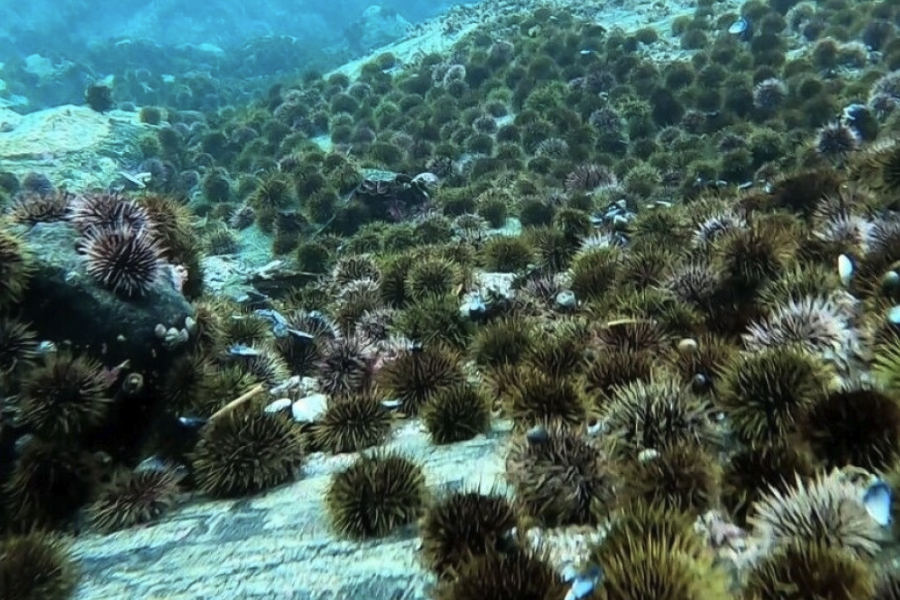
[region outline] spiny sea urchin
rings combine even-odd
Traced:
[[[337,326],[328,317],[317,311],[294,310],[285,315],[288,328],[301,332],[307,335],[287,335],[275,338],[275,348],[281,355],[294,375],[308,375],[314,372],[317,364],[323,357],[323,347],[330,342],[334,341],[338,336]]]
[[[224,316],[219,310],[223,307],[210,300],[202,300],[193,302],[195,330],[190,335],[189,343],[192,350],[212,355],[221,349],[224,342]]]
[[[865,161],[873,167],[866,170],[864,183],[870,188],[886,195],[894,194],[900,191],[900,143],[895,141],[877,145],[869,151]]]
[[[455,385],[441,389],[427,401],[422,408],[420,416],[434,444],[446,444],[467,440],[490,429],[491,407],[487,399],[477,387],[468,383],[460,383]]]
[[[146,295],[161,276],[163,264],[161,247],[147,230],[138,230],[122,227],[117,229],[91,229],[85,234],[80,248],[86,258],[87,272],[104,286],[114,292],[129,297]]]
[[[565,377],[556,377],[532,370],[523,371],[518,379],[514,381],[505,399],[505,410],[513,420],[517,428],[524,430],[536,424],[558,422],[573,426],[582,425],[586,422],[589,404],[578,382]]]
[[[414,263],[408,272],[405,287],[407,292],[414,301],[432,295],[443,295],[451,292],[454,286],[460,283],[462,277],[458,266],[449,260],[441,258],[425,258]]]
[[[721,269],[707,261],[695,260],[672,268],[661,284],[661,288],[671,293],[677,298],[707,313],[711,312],[721,286],[725,277]]]
[[[74,196],[67,192],[54,192],[49,194],[27,193],[16,198],[10,210],[10,216],[13,221],[18,223],[35,224],[65,220],[69,215],[70,204]]]
[[[702,556],[706,551],[705,541],[694,528],[695,516],[669,505],[659,504],[638,500],[627,504],[611,519],[609,527],[603,541],[590,549],[590,560],[596,564],[602,564],[605,556],[619,552],[634,540],[646,540],[661,544],[671,551],[697,557]]]
[[[441,390],[464,382],[465,378],[461,366],[460,359],[456,353],[436,345],[429,345],[422,348],[416,347],[404,351],[393,360],[387,363],[380,371],[378,381],[387,395],[400,401],[402,411],[407,415],[413,416],[418,414],[423,405],[435,394]]]
[[[48,528],[57,527],[67,522],[81,506],[88,501],[100,477],[104,457],[90,454],[75,446],[41,439],[36,436],[28,436],[19,440],[21,452],[8,478],[2,487],[8,526],[16,531],[27,531],[37,528]]]
[[[806,480],[814,476],[814,468],[812,459],[808,453],[797,449],[785,442],[777,442],[773,444],[755,444],[739,451],[730,457],[724,467],[722,482],[722,504],[737,524],[743,527],[752,505],[772,488],[786,493],[797,479]]]
[[[434,600],[481,600],[490,598],[492,600],[564,600],[568,589],[560,576],[544,557],[528,551],[509,553],[491,552],[465,563],[454,579],[440,583],[434,591]]]
[[[639,381],[648,382],[652,377],[657,367],[657,357],[651,352],[591,352],[585,362],[583,373],[585,390],[599,404],[601,408],[609,402],[617,388]]]
[[[590,342],[590,327],[588,321],[577,318],[565,318],[544,324],[537,333],[534,343],[524,361],[524,367],[537,369],[552,377],[577,376],[581,374],[585,364],[584,359],[586,351]]]
[[[370,255],[364,254],[359,254],[355,255],[349,255],[339,258],[332,271],[332,279],[338,286],[342,287],[353,281],[363,279],[370,279],[374,281],[380,281],[380,272],[374,260]]]
[[[426,496],[425,477],[421,467],[411,460],[397,453],[376,453],[360,455],[353,464],[333,475],[325,495],[325,505],[334,528],[340,535],[354,539],[361,539],[386,536],[397,528],[414,523],[425,507]]]
[[[571,428],[555,425],[542,429],[545,434],[540,440],[528,436],[518,436],[513,440],[506,461],[506,477],[516,491],[517,501],[528,516],[544,526],[550,527],[574,524],[596,524],[606,517],[614,506],[620,483],[613,463],[593,439]]]
[[[766,317],[750,324],[747,332],[743,337],[744,345],[751,350],[779,346],[798,346],[825,359],[844,365],[852,358],[852,354],[858,342],[857,336],[851,323],[852,312],[846,303],[840,304],[828,297],[806,297],[798,300],[790,300],[774,307]]]
[[[851,465],[875,471],[882,471],[891,467],[900,457],[900,405],[896,398],[870,385],[846,385],[816,400],[803,415],[799,429],[803,439],[809,446],[814,456],[823,463],[826,468],[840,468]]]
[[[321,347],[321,358],[317,364],[320,388],[327,396],[334,397],[368,393],[373,385],[374,371],[374,358],[371,346],[367,341],[355,336],[325,339]]]
[[[717,443],[719,438],[711,418],[711,408],[706,399],[697,396],[679,382],[669,377],[652,378],[649,382],[635,381],[616,389],[611,400],[607,403],[603,410],[609,436],[615,440],[618,451],[635,455],[644,450],[696,443],[702,446],[711,447]]]
[[[0,233],[0,308],[5,308],[20,301],[26,289],[33,271],[32,257],[23,240],[7,230],[3,229]]]
[[[59,352],[47,356],[44,363],[29,372],[22,385],[22,393],[18,403],[18,421],[36,433],[49,439],[56,439],[64,437],[76,437],[102,424],[112,401],[100,363],[84,356],[75,356],[67,352]]]
[[[722,369],[716,402],[729,418],[732,429],[738,439],[748,443],[765,443],[784,439],[788,435],[796,432],[797,423],[806,409],[828,391],[832,376],[830,370],[819,360],[793,348],[772,348],[753,353],[739,355]]]
[[[607,552],[601,553],[599,565],[603,573],[603,583],[594,596],[603,600],[633,600],[638,598],[676,600],[721,600],[729,597],[730,578],[727,571],[714,564],[710,555],[693,556],[687,553],[674,551],[666,542],[650,538],[632,537],[626,542],[615,545]]]
[[[401,311],[395,322],[397,333],[415,342],[429,345],[440,344],[460,351],[466,348],[473,326],[471,319],[460,311],[459,300],[455,294],[430,295],[411,304]]]
[[[519,526],[519,520],[514,509],[505,496],[495,492],[484,494],[474,491],[460,491],[449,494],[427,509],[420,523],[420,533],[422,540],[422,559],[428,568],[442,577],[457,573],[464,563],[476,557],[492,552],[504,552],[509,544],[507,538],[513,528]]]
[[[488,323],[476,330],[472,342],[470,351],[475,361],[479,365],[487,368],[496,367],[502,364],[516,364],[522,360],[533,347],[535,330],[533,324],[523,319],[498,319]]]
[[[190,352],[176,358],[163,376],[159,386],[159,392],[161,399],[165,402],[166,410],[174,414],[192,413],[195,407],[204,403],[202,398],[205,394],[205,389],[207,381],[216,368],[211,361],[205,354],[198,352]]]
[[[875,589],[873,600],[900,600],[900,570],[890,566],[890,568],[883,568],[878,574],[876,578]]]
[[[156,520],[175,505],[179,487],[180,476],[172,469],[146,469],[133,472],[127,471],[116,474],[108,485],[103,488],[87,509],[88,520],[93,530],[108,533]]]
[[[77,197],[71,201],[71,211],[70,220],[80,232],[86,233],[92,230],[116,230],[120,228],[126,228],[132,231],[138,232],[151,228],[152,224],[148,213],[140,204],[118,193],[92,192]]]
[[[621,261],[621,251],[614,247],[596,247],[583,252],[579,252],[572,260],[571,269],[571,288],[579,299],[585,301],[598,300],[613,287],[616,273]]]
[[[754,293],[765,283],[775,278],[789,266],[794,257],[795,247],[794,239],[783,230],[770,224],[757,224],[752,227],[729,232],[716,241],[714,251],[717,268],[726,275],[727,280],[744,292]]]
[[[340,332],[346,335],[351,334],[355,329],[357,324],[364,313],[380,309],[384,306],[378,282],[371,279],[358,279],[347,283],[338,289],[330,311],[339,327]]]
[[[0,539],[0,598],[20,600],[66,600],[73,595],[79,578],[78,571],[68,543],[65,539],[55,535],[41,532],[34,532],[23,535],[13,535]]]
[[[291,419],[281,415],[265,413],[256,403],[248,402],[210,420],[200,432],[200,438],[190,457],[193,475],[198,489],[207,494],[217,497],[231,497],[254,493],[293,480],[303,462],[304,454],[300,432]]]
[[[748,521],[760,539],[771,546],[783,546],[792,542],[817,543],[848,551],[863,557],[871,556],[879,552],[882,535],[881,527],[868,513],[863,503],[860,491],[853,483],[843,478],[839,471],[828,475],[821,474],[809,482],[797,478],[794,486],[785,491],[773,488],[753,505]]]
[[[184,263],[187,256],[196,248],[198,241],[193,222],[193,214],[190,208],[176,197],[160,194],[149,193],[141,196],[137,201],[148,216],[155,237],[164,249],[166,259],[175,264]]]
[[[327,409],[314,424],[312,431],[316,447],[335,454],[349,452],[354,452],[383,443],[390,433],[392,417],[390,412],[383,404],[380,397],[367,394],[333,398],[328,401]]]
[[[596,340],[600,347],[609,351],[630,352],[637,352],[646,351],[657,352],[663,349],[671,339],[664,329],[655,320],[640,318],[622,318],[608,321],[595,329]]]
[[[33,364],[37,357],[37,348],[38,344],[35,332],[30,329],[30,325],[14,319],[2,318],[0,322],[0,387],[4,388],[7,393],[18,391],[18,381],[20,376]]]
[[[689,343],[681,344],[667,355],[669,365],[678,376],[683,384],[691,386],[692,391],[699,394],[708,394],[714,392],[718,383],[718,377],[721,369],[737,356],[738,347],[726,338],[708,334],[698,337],[695,346]]]
[[[873,598],[875,587],[874,574],[867,563],[851,553],[824,543],[792,542],[766,556],[749,571],[743,597],[752,600],[802,600],[808,598],[819,598],[831,600],[856,600]]]
[[[281,384],[290,376],[290,372],[285,362],[277,352],[268,345],[261,345],[253,348],[247,355],[235,354],[228,355],[224,362],[233,366],[247,375],[271,387]]]
[[[721,470],[717,457],[709,450],[695,443],[683,443],[655,449],[653,455],[625,459],[621,466],[623,470],[624,495],[633,499],[639,499],[651,504],[671,507],[697,516],[716,506],[720,498]]]
[[[853,152],[858,149],[862,141],[854,129],[839,121],[835,121],[824,125],[818,129],[814,143],[815,152],[820,156],[837,164],[841,163]]]

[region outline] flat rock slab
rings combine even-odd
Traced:
[[[7,108],[0,111],[0,168],[14,172],[21,177],[31,171],[39,172],[49,177],[55,185],[66,184],[70,189],[104,188],[117,179],[125,164],[133,164],[142,158],[137,142],[140,135],[152,131],[151,127],[140,122],[138,113],[119,111],[99,113],[86,106],[65,105],[20,116]]]
[[[359,598],[370,600],[425,600],[434,578],[419,565],[417,550],[419,541],[414,527],[380,540],[353,542],[336,538],[329,525],[323,502],[331,474],[352,463],[356,454],[330,456],[315,453],[305,467],[302,480],[263,495],[235,501],[205,501],[189,504],[153,526],[128,530],[107,536],[87,535],[77,539],[75,549],[80,558],[83,578],[75,599],[82,600],[140,598],[144,599],[191,600],[210,599],[333,600]],[[449,446],[433,446],[416,421],[402,423],[387,446],[417,460],[423,467],[433,495],[456,489],[502,489],[504,447],[510,425],[500,422],[489,435]]]

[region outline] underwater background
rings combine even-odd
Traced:
[[[220,599],[607,600],[900,600],[896,490],[900,477],[900,6],[895,0],[751,0],[391,2],[117,3],[38,1],[0,4],[0,600]]]

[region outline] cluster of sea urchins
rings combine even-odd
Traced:
[[[163,275],[163,250],[154,230],[154,225],[148,213],[138,202],[116,194],[95,193],[77,197],[72,201],[70,219],[82,236],[79,242],[79,251],[85,256],[87,272],[105,287],[118,294],[128,297],[145,295],[149,290]]]
[[[16,391],[17,425],[27,430],[3,487],[9,534],[0,541],[0,596],[56,598],[71,592],[73,574],[63,541],[33,530],[70,527],[81,507],[92,531],[108,532],[151,521],[175,505],[184,486],[213,497],[241,497],[296,480],[313,451],[340,455],[324,493],[325,517],[338,537],[367,540],[418,530],[423,565],[438,579],[432,595],[441,600],[591,597],[617,599],[897,598],[900,576],[889,568],[875,577],[890,532],[886,491],[900,483],[900,224],[900,144],[872,143],[900,104],[900,76],[885,74],[871,87],[871,104],[837,114],[865,85],[844,86],[839,74],[860,55],[852,45],[821,38],[807,60],[788,61],[785,30],[811,40],[820,34],[834,8],[750,1],[731,32],[709,41],[707,3],[672,27],[696,58],[659,67],[628,49],[657,42],[652,29],[629,36],[542,9],[516,19],[515,43],[465,39],[452,60],[430,55],[393,80],[390,54],[364,65],[357,82],[339,74],[274,91],[251,123],[230,123],[201,137],[203,175],[184,176],[212,226],[204,233],[207,250],[229,254],[241,248],[240,230],[252,224],[272,236],[272,250],[297,264],[296,288],[253,297],[252,307],[216,297],[195,301],[196,333],[168,372],[149,382],[166,407],[159,422],[176,423],[182,446],[170,457],[188,465],[189,478],[155,462],[127,470],[88,443],[114,413],[109,369],[95,358],[63,352],[40,358],[34,333],[12,317],[31,270],[19,237],[0,234],[0,382]],[[22,225],[63,219],[76,227],[88,274],[122,299],[144,296],[193,247],[185,213],[159,211],[148,199],[103,192],[76,196],[51,191],[15,200],[9,217]],[[455,444],[492,431],[493,419],[503,418],[506,492],[475,488],[434,490],[431,471],[411,454],[389,447],[398,420],[419,418],[434,444]],[[865,7],[876,25],[861,27],[873,60],[896,55],[896,8]],[[201,157],[184,144],[185,123],[161,125],[157,141],[168,156]],[[365,166],[423,173],[364,180]],[[313,376],[319,393],[301,397],[290,377]],[[304,139],[328,130],[336,150],[324,152]],[[520,235],[495,235],[512,215],[523,227]],[[169,432],[160,427],[149,446],[166,447]]]

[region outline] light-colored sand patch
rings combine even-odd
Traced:
[[[32,171],[47,175],[56,185],[67,185],[74,189],[105,187],[118,178],[122,165],[132,163],[141,158],[137,143],[138,137],[152,130],[138,121],[138,114],[119,111],[101,114],[85,106],[65,105],[22,115],[4,109],[0,110],[0,168],[11,171],[20,176]]]

